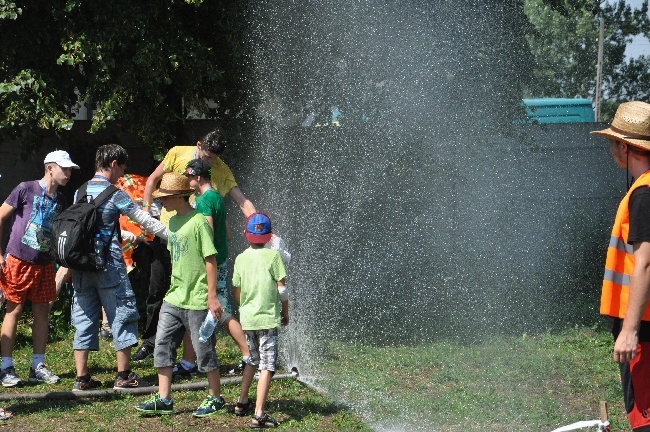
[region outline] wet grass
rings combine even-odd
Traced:
[[[386,426],[387,421],[406,430],[467,431],[501,430],[508,431],[550,430],[579,421],[599,419],[599,403],[602,399],[608,403],[612,431],[629,431],[623,405],[617,366],[612,360],[612,338],[606,331],[596,329],[577,328],[559,333],[534,336],[502,337],[467,346],[447,342],[413,347],[396,347],[376,348],[359,345],[334,344],[331,348],[332,357],[325,367],[327,376],[337,376],[336,380],[322,384],[345,400],[356,401],[358,412],[381,413],[380,419],[369,415],[365,419],[371,427]]]

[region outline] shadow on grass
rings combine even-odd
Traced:
[[[142,396],[136,396],[115,394],[85,399],[48,399],[13,401],[6,408],[14,413],[14,418],[3,424],[10,428],[24,428],[36,430],[68,430],[83,421],[87,430],[121,430],[125,424],[129,424],[129,430],[242,430],[247,429],[252,416],[237,417],[234,413],[234,400],[230,400],[225,411],[219,413],[213,417],[202,419],[194,418],[192,414],[204,396],[202,391],[177,394],[173,416],[147,416],[137,413],[133,406],[143,400]],[[320,394],[300,384],[295,386],[291,385],[289,391],[296,392],[296,398],[281,396],[277,398],[271,398],[267,404],[267,412],[280,421],[284,429],[297,430],[368,430],[366,426],[352,415],[343,405],[333,402]]]

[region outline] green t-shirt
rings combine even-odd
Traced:
[[[213,242],[212,231],[205,217],[195,209],[184,216],[175,215],[169,221],[167,246],[171,256],[172,266],[172,271],[170,287],[164,300],[173,305],[181,308],[193,310],[202,310],[207,309],[207,283],[205,258],[217,254]]]
[[[240,322],[243,330],[261,330],[279,327],[281,323],[281,307],[278,293],[277,282],[287,276],[280,254],[275,250],[264,248],[249,248],[236,257],[234,266],[232,282],[233,286],[240,288]]]
[[[175,172],[179,174],[183,174],[188,163],[197,157],[197,146],[175,146],[169,150],[162,162],[165,172]],[[233,188],[238,186],[232,173],[228,166],[219,158],[215,158],[211,166],[212,171],[211,182],[212,186],[223,196],[227,195]],[[174,212],[169,212],[162,208],[160,219],[163,224],[167,226],[169,219],[173,216]],[[191,198],[189,202],[193,202]]]
[[[214,229],[214,245],[217,251],[217,264],[223,263],[228,258],[228,245],[226,225],[226,207],[222,196],[213,189],[209,189],[196,198],[196,210],[206,216],[212,217]]]

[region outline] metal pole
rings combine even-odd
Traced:
[[[598,46],[597,72],[596,79],[595,106],[595,118],[596,122],[601,122],[601,102],[602,96],[601,92],[602,80],[603,56],[604,44],[604,19],[601,15],[600,20]]]

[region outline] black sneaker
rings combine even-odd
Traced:
[[[103,384],[97,380],[93,380],[89,375],[87,380],[76,378],[73,387],[72,391],[83,391],[92,390],[98,388]]]
[[[242,374],[246,366],[246,363],[243,359],[240,364],[236,366],[232,369],[228,371],[228,375],[238,375]]]
[[[153,358],[154,348],[144,344],[142,344],[140,348],[137,350],[135,354],[131,356],[131,361],[137,362],[141,362]]]
[[[195,364],[191,369],[187,369],[181,364],[183,363],[179,363],[174,366],[172,376],[172,381],[183,379],[188,379],[196,375],[198,370]]]
[[[209,394],[203,401],[196,411],[192,414],[196,417],[200,418],[209,417],[215,414],[226,406],[225,401],[222,397],[216,397]]]
[[[122,378],[118,375],[115,380],[113,389],[119,390],[120,389],[147,387],[153,386],[153,383],[144,380],[135,373],[131,372],[126,379]]]
[[[156,415],[166,415],[173,414],[173,400],[170,400],[170,402],[164,402],[160,396],[158,392],[149,399],[142,403],[135,406],[136,410],[140,412],[145,414]]]

